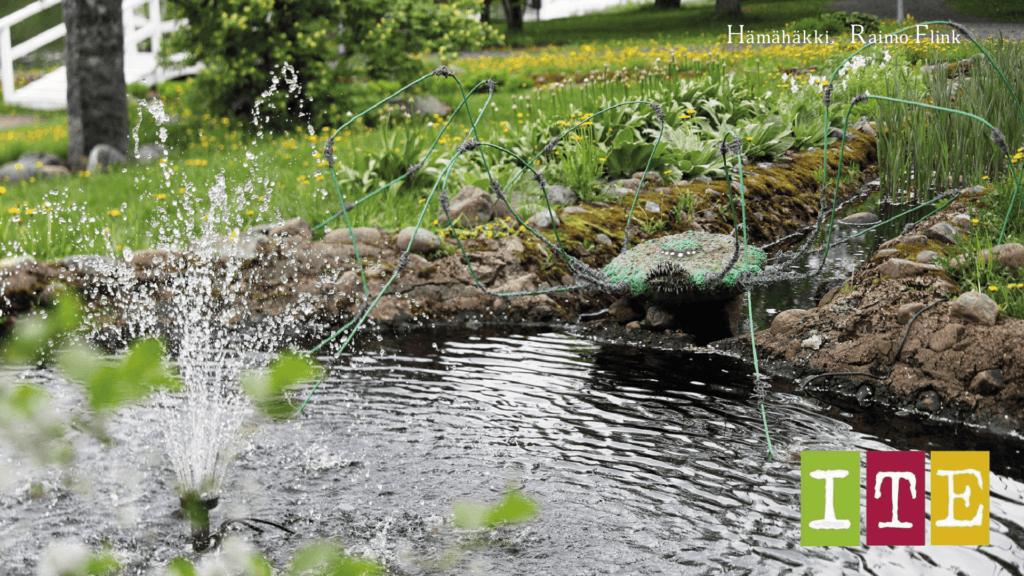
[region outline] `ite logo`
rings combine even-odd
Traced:
[[[806,546],[860,546],[860,452],[807,451],[801,453],[801,545]],[[867,452],[866,497],[866,529],[867,545],[904,546],[925,544],[925,452]],[[955,452],[933,451],[931,455],[931,545],[989,545],[989,452]]]

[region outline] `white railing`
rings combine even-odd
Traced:
[[[0,82],[5,100],[9,100],[15,91],[13,62],[66,35],[66,25],[62,23],[14,46],[11,42],[11,27],[46,9],[61,3],[61,0],[39,0],[0,19]],[[162,35],[172,31],[185,24],[184,20],[162,20],[160,0],[124,0],[122,4],[123,23],[125,38],[124,48],[126,56],[149,53],[155,56],[159,52]],[[148,39],[150,43],[149,49],[146,53],[140,51],[137,46]],[[144,5],[148,7],[148,15],[137,14],[137,9]],[[158,70],[157,77],[162,76]]]

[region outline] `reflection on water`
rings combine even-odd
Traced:
[[[788,382],[772,381],[765,402],[776,458],[769,460],[750,372],[735,361],[721,357],[598,345],[561,334],[493,336],[451,332],[419,334],[344,357],[298,419],[250,428],[214,519],[250,515],[286,523],[301,536],[283,540],[276,534],[243,534],[280,565],[300,543],[319,537],[338,537],[352,551],[384,558],[396,573],[539,574],[835,573],[839,572],[1017,574],[1024,561],[1024,488],[1019,467],[1006,474],[1010,460],[1020,462],[1020,445],[1001,440],[1000,452],[959,435],[945,438],[911,423],[879,430],[863,415],[842,412],[796,394]],[[802,548],[799,544],[799,451],[907,449],[992,449],[992,544],[988,547]],[[44,479],[48,490],[34,498],[25,479],[0,495],[0,556],[12,574],[29,574],[41,547],[51,540],[77,536],[96,546],[105,539],[137,573],[184,552],[185,523],[174,518],[173,474],[152,440],[159,437],[155,410],[137,407],[111,424],[116,443],[109,451],[87,450],[79,460],[75,489],[57,488],[58,478]],[[463,498],[494,502],[512,484],[541,503],[540,516],[526,525],[502,528],[478,539],[454,530],[448,520],[452,505]]]

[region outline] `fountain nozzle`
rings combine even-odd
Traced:
[[[191,531],[192,545],[195,552],[202,552],[211,547],[209,511],[215,508],[219,502],[219,497],[204,496],[194,492],[190,492],[180,496],[180,505],[191,525]]]

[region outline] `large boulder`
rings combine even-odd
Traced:
[[[958,318],[974,323],[990,326],[996,325],[999,313],[999,306],[988,296],[978,291],[971,291],[960,295],[951,305],[949,315],[951,319]]]
[[[400,251],[404,251],[408,245],[412,253],[425,254],[435,251],[441,247],[441,240],[437,235],[430,231],[422,228],[406,227],[399,232],[396,239],[397,246]]]
[[[575,204],[578,200],[577,194],[569,187],[561,185],[551,185],[546,188],[548,199],[552,205],[556,205],[567,206]]]
[[[451,220],[458,227],[468,228],[486,223],[491,219],[494,200],[489,194],[479,188],[467,185],[463,187],[457,195],[451,199],[449,209]],[[449,219],[442,209],[438,212],[438,226],[449,226]]]
[[[91,149],[86,166],[86,171],[91,172],[97,172],[101,170],[108,169],[115,165],[120,165],[126,163],[126,157],[119,149],[107,144],[98,144]]]

